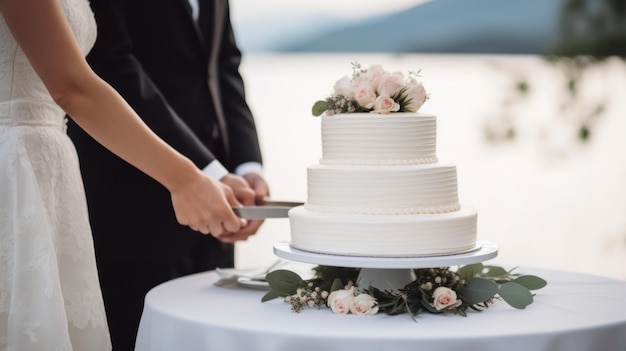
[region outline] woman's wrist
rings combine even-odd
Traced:
[[[194,165],[188,158],[181,157],[181,160],[174,166],[166,166],[166,174],[161,183],[165,187],[172,193],[185,186],[196,181],[200,178],[205,177],[201,170]]]

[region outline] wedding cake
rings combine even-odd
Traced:
[[[410,257],[452,254],[470,251],[476,247],[477,213],[475,209],[460,204],[458,198],[456,165],[439,161],[436,155],[436,115],[416,112],[427,98],[423,85],[417,81],[417,73],[411,73],[407,79],[400,73],[389,73],[377,65],[364,69],[355,64],[352,77],[345,77],[335,84],[334,92],[327,100],[316,102],[313,113],[321,116],[322,156],[319,163],[307,168],[307,202],[290,210],[291,246],[296,249],[318,253],[354,256],[383,257]]]

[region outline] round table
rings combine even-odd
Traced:
[[[334,314],[328,309],[307,309],[299,313],[292,312],[288,304],[278,299],[261,304],[261,298],[266,291],[238,286],[222,287],[213,285],[219,279],[215,272],[206,272],[172,280],[154,288],[147,294],[135,351],[224,351],[252,350],[269,351],[334,351],[356,350],[363,351],[439,350],[524,351],[622,351],[626,349],[626,282],[591,275],[524,267],[520,267],[515,272],[537,275],[547,280],[549,285],[536,291],[535,302],[523,310],[516,310],[499,300],[484,312],[468,311],[467,317],[451,314],[420,314],[415,322],[407,314],[392,316],[380,314],[372,316],[342,315]]]

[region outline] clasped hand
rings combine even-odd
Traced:
[[[228,185],[232,190],[238,201],[244,205],[249,206],[262,204],[269,195],[269,190],[267,184],[261,175],[254,173],[250,173],[242,177],[232,174],[228,174],[221,179],[222,183]],[[264,221],[260,218],[255,220],[248,220],[238,231],[228,232],[223,232],[219,239],[226,242],[234,242],[240,240],[245,240],[252,235],[256,233]]]
[[[253,220],[247,221],[236,216],[231,208],[246,205],[253,205],[260,202],[268,196],[268,186],[260,175],[252,175],[245,178],[232,174],[228,174],[219,181],[214,180],[202,174],[178,189],[171,191],[172,202],[177,220],[180,224],[188,226],[192,229],[204,234],[210,234],[224,242],[232,243],[239,240],[245,240],[256,232],[264,220]]]

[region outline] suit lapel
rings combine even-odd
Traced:
[[[177,0],[184,8],[188,18],[192,25],[200,43],[206,52],[206,39],[200,26],[198,22],[194,20],[191,7],[188,0]],[[202,8],[202,4],[200,4],[200,8]],[[200,19],[204,16],[200,15]],[[202,0],[197,1],[202,2]]]
[[[202,4],[201,5],[201,9],[204,4],[206,10],[211,12],[205,15],[205,20],[211,22],[211,25],[207,27],[210,28],[206,33],[210,35],[206,44],[210,46],[209,49],[211,53],[215,53],[219,52],[221,33],[223,27],[224,13],[224,9],[222,5],[223,1],[215,0],[200,0]]]
[[[220,39],[223,31],[227,2],[219,0],[198,0],[199,4],[199,22],[195,21],[188,0],[178,0],[185,9],[189,19],[192,23],[201,45],[208,57],[209,85],[214,106],[217,125],[219,130],[220,138],[223,144],[226,159],[229,159],[229,145],[230,143],[220,94],[219,83],[219,73],[218,60],[220,49]]]
[[[230,144],[222,101],[221,92],[219,85],[219,57],[222,34],[223,34],[225,17],[227,13],[227,2],[223,0],[200,0],[200,11],[201,15],[207,22],[207,40],[205,43],[207,47],[209,60],[208,64],[209,74],[209,84],[216,114],[216,118],[222,142],[223,142],[226,158],[229,159],[230,155]],[[202,13],[203,9],[209,13]]]

